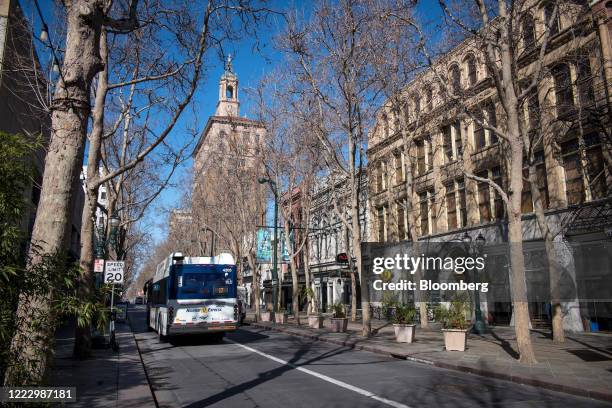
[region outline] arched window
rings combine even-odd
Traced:
[[[554,0],[545,5],[544,11],[545,23],[546,27],[550,30],[550,35],[553,36],[557,34],[560,30],[559,17],[559,9],[555,10],[556,6]]]
[[[536,42],[535,24],[533,18],[530,14],[526,14],[523,18],[522,25],[522,37],[524,48],[525,50],[529,50],[533,48]]]
[[[458,65],[454,64],[450,69],[450,74],[451,86],[453,93],[458,94],[461,90],[461,73]]]
[[[226,98],[229,99],[233,99],[233,91],[234,91],[232,86],[231,85],[227,85],[226,90]]]
[[[552,75],[554,80],[557,115],[560,117],[569,113],[573,110],[574,104],[574,100],[570,70],[568,64],[559,64],[552,69]]]
[[[469,86],[473,86],[476,84],[477,80],[477,75],[476,60],[474,56],[475,55],[469,54],[466,58],[467,75]]]

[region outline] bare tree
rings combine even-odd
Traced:
[[[90,98],[93,78],[106,67],[100,56],[102,32],[125,35],[157,23],[163,26],[160,15],[150,16],[148,12],[154,5],[147,3],[140,7],[137,0],[122,4],[98,0],[76,0],[64,2],[66,21],[66,35],[62,65],[51,106],[52,115],[51,140],[45,166],[40,204],[32,236],[32,246],[41,249],[31,255],[30,270],[40,263],[43,255],[56,253],[62,246],[67,233],[68,218],[72,181],[79,176],[83,156],[89,118],[91,113]],[[199,82],[204,54],[210,47],[227,38],[232,38],[242,23],[251,22],[257,11],[249,3],[241,2],[236,3],[229,1],[209,1],[203,10],[190,9],[191,15],[195,16],[193,27],[181,27],[186,30],[194,27],[194,41],[187,48],[192,65],[182,73],[184,86],[177,97],[174,111],[166,117],[165,125],[159,127],[155,140],[123,168],[115,169],[97,181],[101,184],[134,167],[168,135],[191,100]],[[53,294],[48,293],[28,303],[21,300],[17,311],[20,323],[11,347],[17,360],[15,368],[7,372],[5,383],[14,385],[24,380],[17,370],[27,373],[30,382],[37,383],[42,379],[46,368],[48,349],[40,350],[32,344],[31,339],[51,337],[50,329],[34,320],[44,315]],[[176,14],[169,12],[163,15],[175,25],[180,24],[185,20],[175,19]],[[141,78],[136,78],[133,83],[141,82]]]

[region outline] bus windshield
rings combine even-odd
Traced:
[[[185,264],[185,265],[173,265],[173,280],[171,297],[175,299],[195,299],[236,298],[236,267],[232,265],[201,265]]]

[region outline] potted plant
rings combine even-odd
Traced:
[[[340,303],[336,303],[333,307],[333,316],[330,318],[331,322],[331,326],[332,332],[346,332],[348,323],[348,319],[345,312],[344,306]]]
[[[393,316],[393,324],[395,333],[396,341],[402,343],[413,343],[415,336],[415,328],[416,326],[413,321],[416,315],[416,310],[414,307],[406,305],[395,305],[395,312]]]
[[[261,321],[264,322],[274,322],[274,313],[272,310],[272,309],[271,305],[268,305],[268,307],[266,311],[261,313]]]
[[[318,314],[313,314],[308,316],[308,324],[310,328],[318,329],[323,328],[323,323],[324,317],[320,314],[316,313]]]
[[[444,337],[446,351],[465,351],[467,343],[467,331],[468,323],[466,320],[466,310],[468,306],[468,302],[460,298],[456,298],[452,300],[448,309],[441,306],[437,307],[434,312],[435,319],[442,324],[442,330]]]
[[[282,324],[286,324],[288,319],[288,315],[286,309],[284,308],[280,308],[278,314],[277,312],[274,316],[274,321],[277,323]]]

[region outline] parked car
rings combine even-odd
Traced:
[[[135,306],[136,305],[140,305],[144,304],[144,300],[143,297],[136,297],[134,301]]]

